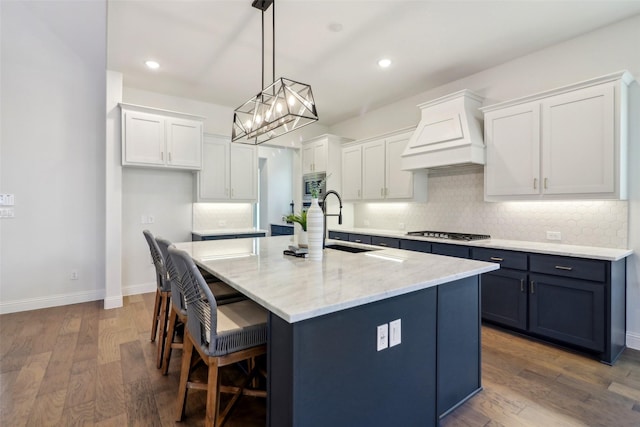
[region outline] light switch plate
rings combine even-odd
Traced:
[[[385,349],[388,348],[388,324],[382,324],[384,325],[379,325],[377,328],[377,351],[380,351]]]
[[[389,323],[389,347],[392,347],[401,344],[401,319],[397,319]]]

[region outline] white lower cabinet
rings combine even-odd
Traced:
[[[348,144],[342,149],[343,179],[343,197],[347,200],[356,201],[360,200],[367,201],[401,199],[426,200],[426,171],[416,172],[401,170],[401,156],[413,132],[404,130],[373,139]]]
[[[228,137],[205,135],[203,145],[203,169],[198,173],[197,186],[197,201],[202,202],[209,202],[232,201],[253,202],[257,201],[257,151],[255,146],[231,143]]]
[[[561,199],[627,199],[627,88],[633,79],[627,72],[609,75],[571,86],[517,100],[483,108],[487,151],[487,160],[485,168],[485,199],[491,201],[508,200]]]
[[[127,104],[120,104],[122,113],[122,166],[128,166],[200,170],[202,166],[202,118],[184,114]]]

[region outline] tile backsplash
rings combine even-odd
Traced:
[[[193,230],[237,229],[240,228],[249,228],[253,227],[253,205],[249,203],[193,203]]]
[[[430,175],[428,185],[428,203],[364,203],[354,205],[354,227],[394,230],[425,230],[465,232],[490,235],[495,238],[553,243],[546,238],[546,231],[556,231],[561,233],[561,240],[557,243],[616,248],[627,248],[628,216],[628,201],[570,201],[484,202],[483,197],[483,173],[481,169],[452,174]]]

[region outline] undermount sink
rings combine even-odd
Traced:
[[[329,244],[324,246],[327,249],[331,249],[338,250],[346,252],[354,253],[367,252],[376,250],[377,249],[372,249],[355,247],[338,244]]]

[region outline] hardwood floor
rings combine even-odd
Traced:
[[[155,344],[149,341],[154,293],[125,298],[124,308],[103,311],[101,301],[0,316],[0,426],[69,426],[73,425],[116,426],[201,426],[204,418],[204,393],[190,392],[185,420],[174,424],[175,400],[177,392],[180,352],[176,350],[167,377],[163,376],[155,366]],[[640,426],[640,351],[626,350],[615,366],[611,367],[577,354],[515,336],[493,328],[483,327],[483,390],[442,422],[442,426],[546,426]],[[264,426],[266,415],[264,399],[243,397],[226,426]]]

